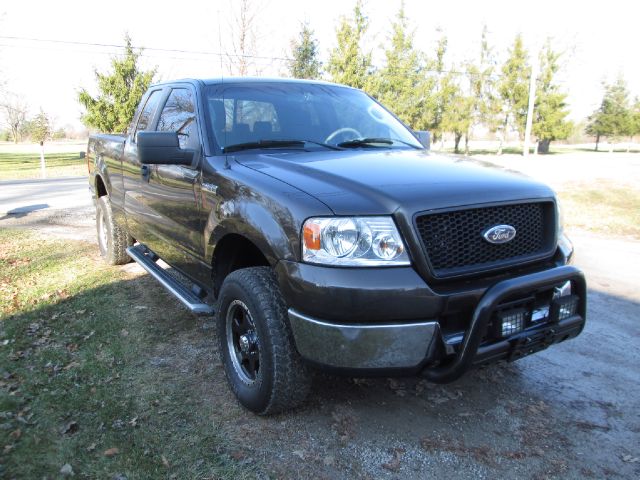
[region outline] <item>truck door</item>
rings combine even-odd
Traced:
[[[181,148],[191,149],[196,152],[193,162],[190,166],[176,165],[157,165],[149,166],[148,183],[142,183],[143,201],[147,213],[144,217],[148,223],[144,229],[149,233],[147,245],[168,263],[192,276],[197,277],[204,254],[204,250],[199,197],[195,194],[199,181],[202,152],[195,93],[191,86],[181,86],[172,88],[158,116],[155,130],[177,132]]]
[[[153,223],[153,219],[145,217],[152,213],[148,209],[144,195],[144,191],[147,187],[149,166],[141,164],[138,158],[137,147],[137,132],[151,130],[157,121],[159,106],[167,94],[166,89],[160,87],[150,91],[141,101],[142,107],[133,124],[125,143],[122,161],[122,176],[124,195],[124,207],[128,230],[131,235],[140,242],[148,244],[150,233],[146,228]]]

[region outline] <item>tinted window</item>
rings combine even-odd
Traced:
[[[158,131],[178,132],[180,147],[185,148],[189,147],[194,148],[198,142],[195,104],[192,92],[188,89],[173,89],[167,100],[160,117],[157,128]]]
[[[136,128],[136,141],[137,139],[137,132],[142,131],[148,130],[148,127],[151,120],[158,104],[160,97],[161,90],[156,90],[150,94],[140,115],[138,121]]]

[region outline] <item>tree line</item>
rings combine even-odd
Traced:
[[[442,141],[446,133],[453,135],[455,152],[469,152],[469,143],[475,131],[482,129],[496,136],[499,141],[497,153],[501,153],[508,135],[515,131],[523,140],[526,129],[530,81],[535,63],[535,103],[533,107],[532,130],[538,152],[546,154],[552,141],[566,139],[576,128],[568,118],[567,94],[557,80],[561,57],[548,40],[534,59],[519,34],[505,52],[500,52],[491,44],[487,27],[482,30],[479,47],[474,57],[456,64],[449,62],[448,38],[438,29],[435,47],[427,52],[417,47],[413,30],[402,3],[390,27],[382,52],[376,52],[366,44],[369,24],[362,0],[356,0],[352,13],[340,19],[335,31],[335,43],[325,63],[321,62],[321,49],[310,23],[303,23],[297,36],[291,41],[286,68],[288,76],[305,79],[324,79],[362,89],[386,106],[412,129],[430,131],[433,142]],[[78,100],[85,110],[81,120],[87,127],[105,132],[125,132],[144,93],[155,77],[157,69],[143,71],[138,63],[143,50],[133,49],[131,38],[126,34],[124,57],[112,59],[110,73],[95,72],[98,94],[93,97],[84,87],[78,91]],[[624,80],[621,76],[613,84],[604,84],[604,95],[600,106],[588,119],[585,132],[596,138],[596,150],[602,138],[614,141],[640,134],[640,103],[637,97],[632,101]],[[252,0],[243,0],[232,32],[236,41],[232,42],[234,51],[226,55],[229,72],[243,75],[254,74],[250,60],[255,53],[255,26]],[[48,138],[53,135],[49,117],[43,112],[28,120],[26,105],[15,99],[0,102],[7,128],[5,135],[16,141],[22,137],[36,139],[44,129]],[[381,53],[382,65],[373,64],[374,53]]]
[[[364,44],[369,25],[362,1],[357,0],[351,16],[342,18],[336,30],[336,43],[325,66],[320,62],[320,46],[309,23],[303,24],[298,36],[291,43],[289,74],[297,78],[316,79],[326,77],[332,81],[362,89],[385,105],[408,125],[417,130],[429,130],[434,141],[442,139],[445,133],[453,134],[455,153],[459,152],[462,139],[468,154],[470,138],[479,125],[498,137],[499,143],[497,153],[501,153],[508,133],[514,131],[523,140],[526,128],[532,61],[521,35],[517,35],[507,50],[504,60],[500,62],[494,46],[490,45],[487,26],[482,29],[480,48],[475,57],[455,65],[446,63],[448,42],[445,34],[440,32],[434,52],[427,53],[416,47],[412,30],[402,3],[391,26],[384,53],[384,64],[378,67],[372,63],[373,53]],[[569,138],[575,127],[568,117],[567,94],[557,82],[561,54],[553,49],[548,39],[536,59],[537,68],[532,124],[537,153],[548,153],[551,141]],[[614,84],[604,86],[605,92],[601,107],[589,117],[586,133],[596,137],[596,151],[601,137],[614,141],[624,136],[632,137],[640,133],[639,100],[631,105],[624,80],[620,77]]]

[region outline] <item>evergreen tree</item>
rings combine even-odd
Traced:
[[[586,129],[586,133],[596,137],[596,141],[595,150],[598,151],[598,147],[601,137],[607,137],[611,145],[618,137],[629,135],[633,130],[633,123],[629,103],[629,94],[624,78],[620,75],[613,84],[604,84],[604,95],[600,107],[589,117]]]
[[[318,42],[314,37],[314,33],[307,23],[304,23],[297,39],[291,41],[292,58],[289,63],[289,72],[292,77],[302,79],[319,79],[321,63],[318,57]]]
[[[446,107],[443,112],[442,119],[442,132],[452,132],[454,135],[454,152],[459,154],[459,145],[462,138],[469,135],[469,131],[472,125],[474,101],[474,97],[465,93],[459,83],[452,82],[447,90],[450,92]]]
[[[338,83],[362,89],[368,86],[371,73],[371,53],[365,53],[362,49],[362,42],[368,28],[368,21],[363,12],[362,0],[356,0],[352,19],[343,18],[336,32],[337,45],[330,53],[327,69],[332,81]]]
[[[502,146],[510,127],[514,129],[523,137],[525,130],[528,105],[529,83],[531,68],[528,62],[528,54],[523,44],[522,38],[519,33],[515,38],[513,46],[508,50],[508,57],[501,69],[502,76],[497,86],[499,95],[502,102],[502,124],[500,128],[500,143],[498,154],[502,154]]]
[[[493,50],[488,42],[488,29],[485,24],[482,31],[480,53],[477,63],[469,62],[465,68],[469,79],[470,87],[471,119],[469,131],[465,136],[465,153],[469,154],[468,142],[474,126],[483,125],[490,131],[495,133],[499,126],[500,122],[501,103],[496,88],[495,70],[497,64]]]
[[[423,59],[419,51],[414,48],[413,41],[413,32],[409,31],[408,20],[404,11],[403,3],[393,24],[389,47],[385,52],[385,66],[372,78],[370,89],[372,94],[399,117],[404,122],[413,129],[419,130],[428,128],[433,120],[430,114],[433,110],[431,103],[432,99],[433,79],[426,76]]]
[[[82,88],[78,94],[78,102],[86,108],[86,113],[82,116],[82,120],[85,125],[103,132],[125,133],[134,116],[139,102],[151,83],[157,70],[141,71],[138,65],[138,61],[142,51],[135,52],[132,45],[130,36],[125,35],[125,55],[123,59],[113,58],[111,62],[113,72],[106,74],[95,72],[99,93],[97,97],[92,97],[86,89]]]
[[[559,69],[558,63],[559,55],[552,50],[548,41],[540,57],[540,63],[541,67],[540,74],[537,80],[536,95],[532,130],[537,139],[539,153],[548,153],[550,144],[552,140],[566,139],[571,133],[574,125],[566,119],[568,112],[565,100],[567,95],[561,91],[554,81],[554,77]]]
[[[50,138],[51,134],[52,127],[51,122],[49,118],[42,109],[40,111],[31,122],[30,135],[32,139],[39,143],[43,143]]]
[[[458,90],[453,73],[445,71],[445,62],[444,60],[447,49],[448,41],[446,36],[442,34],[437,43],[435,59],[428,63],[430,68],[437,76],[434,85],[434,92],[433,96],[431,121],[428,126],[432,134],[434,144],[439,138],[443,142],[445,129],[443,123],[445,117],[446,111],[452,103]]]

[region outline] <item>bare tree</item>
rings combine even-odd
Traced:
[[[256,74],[260,72],[256,65],[256,61],[257,46],[259,34],[259,22],[260,12],[256,0],[242,0],[231,4],[232,15],[230,17],[229,26],[230,32],[231,52],[226,52],[229,72],[232,75],[246,76],[252,73]]]
[[[20,132],[21,128],[25,122],[28,109],[26,102],[20,96],[13,94],[6,94],[0,103],[0,111],[2,111],[5,123],[10,130],[14,143],[18,143],[20,136]]]

